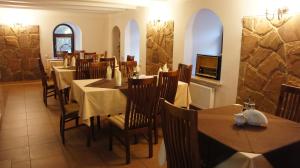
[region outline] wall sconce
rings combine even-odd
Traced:
[[[285,16],[288,12],[288,8],[286,7],[282,7],[284,8],[278,8],[277,11],[277,18],[278,20],[282,20],[284,18],[284,14]],[[270,21],[274,20],[275,16],[275,11],[276,11],[275,9],[273,13],[270,13],[267,8],[266,10],[266,19]]]

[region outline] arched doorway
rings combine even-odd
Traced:
[[[193,67],[196,67],[196,60],[197,54],[209,55],[214,56],[222,56],[223,34],[223,26],[221,21],[217,15],[212,11],[208,9],[202,9],[193,15],[187,27],[187,30],[185,36],[184,62],[188,64],[193,64]],[[193,74],[195,74],[195,68],[193,68]]]
[[[116,57],[119,62],[120,60],[120,30],[118,26],[114,26],[113,30],[112,31],[112,55]]]
[[[140,33],[138,25],[136,21],[134,20],[130,20],[127,25],[125,29],[125,58],[127,55],[131,55],[135,56],[135,60],[139,63],[140,59]]]

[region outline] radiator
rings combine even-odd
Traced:
[[[213,108],[214,106],[215,92],[215,88],[210,87],[206,86],[191,82],[190,85],[190,90],[192,101],[192,105],[202,109]]]

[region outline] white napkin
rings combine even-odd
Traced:
[[[107,68],[106,77],[107,80],[111,80],[112,78],[112,70],[110,64]]]
[[[168,72],[169,70],[167,66],[167,64],[165,64],[162,69],[163,72]]]
[[[68,67],[68,60],[69,59],[65,58],[63,64],[65,68]]]
[[[116,69],[115,72],[115,74],[116,86],[121,86],[122,84],[122,75],[120,70],[118,69]]]
[[[261,112],[257,110],[253,109],[248,109],[250,110],[246,110],[241,113],[235,114],[235,123],[238,125],[243,125],[247,123],[247,124],[255,126],[259,126],[266,127],[268,123],[268,120],[265,115]]]
[[[71,66],[75,67],[76,65],[76,60],[75,56],[72,56],[71,61]]]

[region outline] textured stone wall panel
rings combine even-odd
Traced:
[[[173,21],[170,21],[166,22],[149,22],[147,25],[147,42],[146,47],[147,45],[146,58],[146,74],[150,75],[155,74],[157,74],[159,67],[161,67],[165,64],[167,63],[169,69],[172,69],[173,59],[173,51],[174,29],[174,23]]]
[[[271,22],[263,18],[248,17],[243,19],[243,29],[240,65],[238,90],[236,103],[242,103],[247,100],[249,96],[253,98],[256,104],[256,108],[263,111],[274,113],[276,109],[281,85],[285,83],[297,86],[300,86],[300,29],[299,31],[300,23],[300,15],[279,21],[275,19]]]
[[[29,80],[40,79],[39,74],[37,58],[39,57],[40,47],[39,26],[33,25],[35,26],[22,26],[18,25],[14,26],[0,25],[0,82],[12,81]]]

